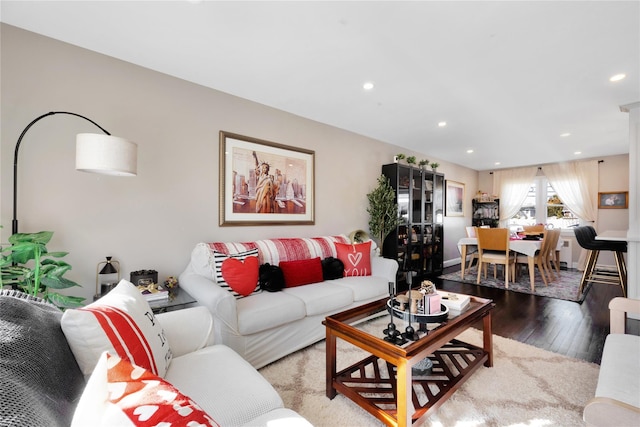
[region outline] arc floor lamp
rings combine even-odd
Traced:
[[[79,114],[63,111],[53,111],[42,115],[30,122],[21,133],[15,147],[13,175],[13,209],[12,234],[16,234],[18,230],[17,207],[18,152],[23,138],[29,129],[36,123],[46,117],[58,114],[72,115],[83,119],[98,127],[104,134],[81,133],[76,136],[76,169],[82,171],[109,175],[126,176],[137,176],[137,145],[125,139],[113,136],[94,121]]]

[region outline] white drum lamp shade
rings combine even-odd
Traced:
[[[137,175],[137,144],[122,138],[104,134],[82,133],[77,135],[76,140],[76,169],[80,171],[119,176],[133,176]]]

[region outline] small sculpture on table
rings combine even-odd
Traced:
[[[394,316],[392,310],[390,313],[390,321],[387,326],[387,328],[382,332],[386,335],[384,338],[385,341],[393,343],[397,345],[403,345],[406,341],[401,334],[397,329],[394,322]],[[393,309],[394,304],[395,292],[395,282],[389,282],[390,305]]]

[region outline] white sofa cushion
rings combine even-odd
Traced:
[[[285,288],[282,292],[286,294],[292,295],[304,302],[307,316],[311,316],[334,311],[339,308],[346,307],[353,303],[353,292],[349,288],[333,283],[325,281],[323,282],[311,284],[290,288]]]
[[[595,396],[611,398],[626,403],[640,409],[640,336],[625,334],[610,334],[606,338]]]
[[[238,327],[238,332],[243,335],[248,335],[275,327],[304,318],[306,315],[306,308],[304,302],[295,296],[281,292],[262,292],[262,293],[238,300],[236,300],[236,304]]]
[[[262,416],[258,417],[244,426],[246,427],[313,427],[311,423],[295,412],[286,408],[280,408],[272,411]]]
[[[389,285],[388,278],[379,276],[362,276],[360,277],[346,277],[333,281],[333,283],[349,288],[353,294],[353,299],[355,302],[369,300],[376,297],[380,297],[388,294]]]
[[[165,378],[170,383],[198,403],[202,409],[222,426],[238,426],[250,423],[251,420],[264,415],[275,409],[283,408],[283,402],[279,395],[260,373],[231,349],[222,345],[214,345],[174,359]]]

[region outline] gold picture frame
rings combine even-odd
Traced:
[[[598,209],[628,209],[628,191],[620,191],[616,192],[598,192]]]
[[[293,225],[313,225],[315,221],[314,217],[315,181],[314,177],[315,163],[315,152],[220,130],[219,139],[219,226]]]

